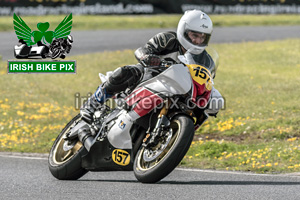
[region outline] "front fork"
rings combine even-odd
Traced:
[[[144,147],[155,146],[158,142],[158,138],[163,135],[160,135],[164,132],[163,131],[164,128],[169,126],[170,124],[170,122],[166,116],[170,107],[170,103],[171,103],[170,99],[168,99],[164,101],[164,105],[158,116],[158,119],[154,129],[153,130],[151,134],[150,133],[150,126],[149,129],[147,131],[146,136],[143,141],[143,145]]]
[[[146,136],[143,141],[143,146],[145,147],[149,147],[156,146],[163,133],[165,129],[165,128],[170,126],[170,122],[168,118],[166,117],[168,113],[170,106],[171,101],[172,100],[168,99],[164,101],[164,105],[158,116],[158,119],[156,124],[155,127],[151,133],[150,130],[150,126],[146,133]],[[209,116],[208,115],[205,110],[201,111],[203,112],[196,120],[193,111],[188,109],[184,109],[185,114],[189,116],[194,119],[195,131],[207,120]]]

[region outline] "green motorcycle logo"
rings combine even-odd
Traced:
[[[18,39],[23,39],[27,44],[29,46],[33,45],[40,41],[41,41],[45,44],[47,43],[51,44],[54,38],[57,39],[61,38],[65,38],[65,40],[70,33],[71,33],[72,25],[72,13],[71,13],[63,19],[63,20],[55,29],[55,31],[48,31],[48,30],[50,26],[49,22],[42,23],[38,23],[37,26],[38,31],[32,31],[29,27],[23,20],[21,17],[14,14],[13,19],[14,29]]]
[[[54,59],[58,57],[64,59],[71,49],[72,48],[73,38],[70,34],[72,27],[72,14],[70,14],[64,18],[62,22],[56,27],[54,31],[48,30],[50,26],[49,22],[41,22],[37,24],[37,30],[32,31],[29,27],[24,21],[21,17],[14,14],[13,19],[14,29],[18,39],[19,39],[19,44],[15,46],[14,52],[15,58],[26,58],[35,57],[50,58]],[[32,46],[36,44],[38,46]]]

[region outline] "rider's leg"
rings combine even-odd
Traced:
[[[94,94],[89,98],[85,104],[81,107],[80,112],[82,119],[89,124],[91,124],[93,121],[93,115],[96,110],[109,98],[112,96],[112,93],[108,93],[105,87],[105,83],[104,83],[99,86]]]
[[[141,79],[143,73],[143,69],[141,65],[136,65],[132,66],[127,66],[121,67],[116,69],[113,73],[108,79],[109,80],[100,85],[95,93],[89,98],[87,102],[81,109],[80,113],[82,117],[83,120],[90,124],[92,123],[93,119],[93,115],[97,108],[103,104],[106,100],[115,94],[125,90],[127,88],[132,88],[136,86],[139,82]]]

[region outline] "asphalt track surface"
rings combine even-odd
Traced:
[[[111,51],[127,49],[136,49],[141,46],[142,46],[152,37],[159,32],[168,31],[173,31],[176,29],[141,29],[137,30],[112,30],[78,31],[72,31],[71,33],[74,38],[74,43],[70,55],[77,55],[105,51]],[[300,26],[267,26],[261,27],[229,27],[215,28],[210,43],[226,43],[250,41],[277,40],[289,38],[300,38]],[[13,32],[0,32],[0,54],[3,60],[14,59],[13,48],[18,42],[17,35]]]
[[[12,155],[0,152],[0,199],[31,199],[106,199],[122,199],[126,200],[137,199],[183,199],[196,200],[208,199],[229,200],[233,199],[266,200],[300,200],[300,174],[276,175],[261,175],[246,173],[215,171],[177,168],[168,176],[157,184],[142,184],[137,181],[132,172],[90,172],[77,181],[58,181],[49,173],[46,155],[39,155],[32,157],[32,155],[16,154]],[[141,46],[150,38],[154,35],[167,29],[155,29],[151,30],[129,30],[107,31],[76,31],[72,32],[74,39],[74,44],[71,55],[85,54],[86,53],[127,49],[135,49]],[[300,38],[300,26],[289,26],[287,27],[250,27],[228,28],[215,28],[211,43],[227,43],[249,41],[278,40],[288,38]],[[9,33],[0,33],[0,55],[2,55],[4,60],[13,59],[13,47],[17,42],[16,36],[13,31]]]
[[[206,199],[219,200],[235,200],[239,199],[244,200],[300,200],[300,177],[295,174],[285,175],[259,175],[247,173],[240,173],[221,171],[182,169],[180,168],[175,169],[171,174],[161,181],[156,184],[143,184],[136,181],[133,172],[90,172],[77,181],[61,181],[57,180],[50,174],[47,164],[47,158],[43,157],[27,157],[23,155],[9,155],[0,153],[0,199],[6,200],[27,199],[34,200],[47,199],[51,200],[56,199],[87,199],[114,200],[118,199],[127,200],[148,200],[174,199],[183,200],[187,199],[192,200],[202,200]]]

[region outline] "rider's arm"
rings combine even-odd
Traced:
[[[145,46],[139,48],[135,51],[135,55],[136,59],[140,62],[145,60],[149,58],[149,56],[156,56],[165,55],[172,52],[178,51],[178,42],[176,38],[176,33],[174,32],[163,32],[165,33],[160,33],[151,38],[145,45]]]

